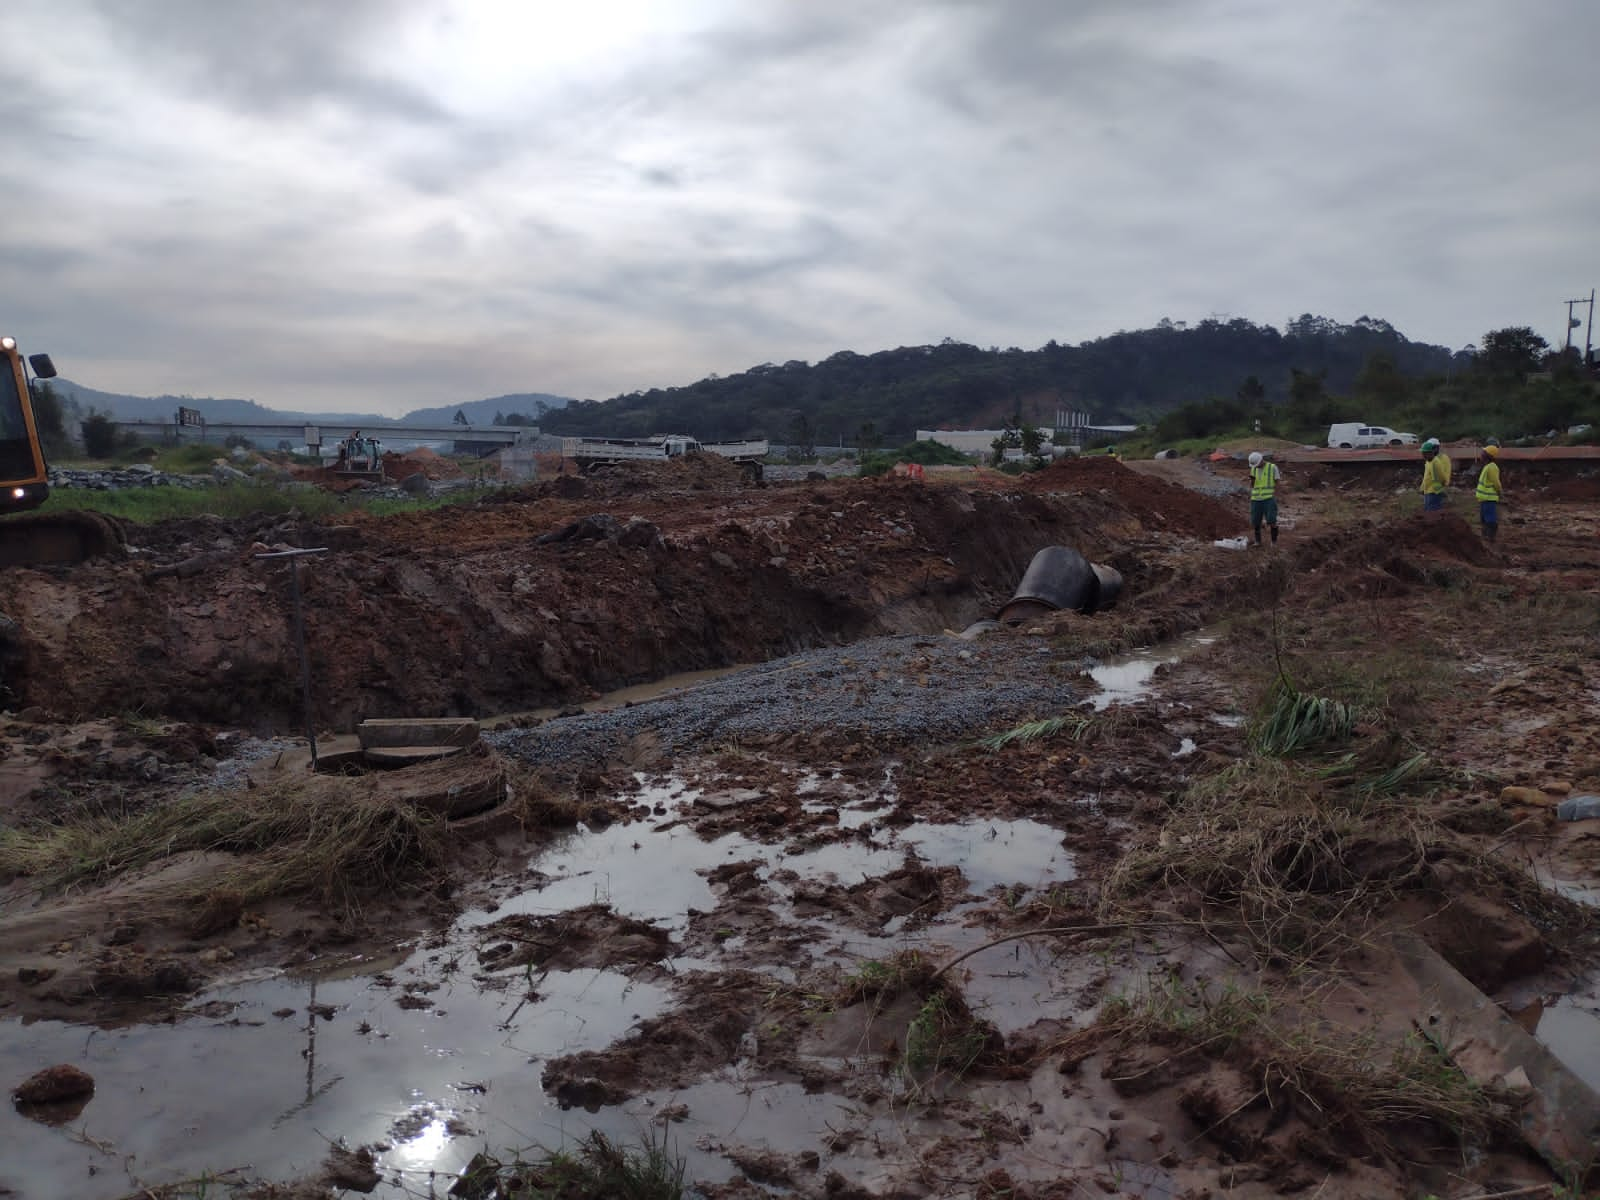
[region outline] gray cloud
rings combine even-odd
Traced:
[[[612,3],[583,8],[429,0],[254,5],[183,0],[106,0],[91,6],[15,0],[7,25],[31,56],[0,65],[0,109],[12,150],[0,163],[8,216],[0,237],[0,278],[16,333],[82,382],[112,390],[246,395],[286,407],[403,409],[509,391],[548,391],[596,397],[777,361],[956,338],[1026,347],[1216,311],[1276,322],[1303,311],[1386,316],[1408,335],[1458,345],[1499,324],[1532,323],[1558,337],[1562,301],[1600,278],[1600,172],[1587,148],[1600,87],[1588,61],[1596,20],[1583,0],[1544,0],[1513,10],[1494,0],[1355,1],[1315,8],[1266,0],[934,0]]]
[[[254,113],[286,114],[324,102],[346,107],[367,119],[430,122],[448,119],[448,111],[422,89],[363,62],[358,48],[382,36],[421,7],[412,0],[339,0],[335,3],[296,2],[273,4],[211,0],[97,0],[95,7],[113,37],[131,57],[155,70],[174,71],[182,84],[204,97]]]

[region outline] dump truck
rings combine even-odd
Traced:
[[[697,454],[714,454],[737,463],[753,481],[762,478],[762,459],[769,453],[770,443],[765,439],[728,443],[702,443],[690,436],[678,434],[639,439],[617,439],[570,437],[562,440],[562,457],[573,459],[584,473],[620,463],[669,461]]]
[[[30,512],[44,505],[50,494],[48,471],[32,405],[28,367],[38,379],[54,378],[57,372],[48,354],[35,354],[24,360],[13,337],[0,335],[0,567],[72,563],[120,550],[127,544],[121,525],[99,513],[68,510],[43,513]]]

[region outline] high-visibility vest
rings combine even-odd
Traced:
[[[1447,482],[1439,466],[1439,458],[1437,457],[1425,461],[1424,465],[1421,490],[1424,495],[1437,494],[1443,494]]]
[[[1476,490],[1476,497],[1479,502],[1488,501],[1498,502],[1501,498],[1500,479],[1498,465],[1491,460],[1481,468],[1478,476]]]
[[[1278,474],[1277,466],[1272,463],[1264,463],[1259,467],[1251,468],[1251,485],[1250,500],[1261,500],[1273,498]]]

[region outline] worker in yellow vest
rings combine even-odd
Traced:
[[[1453,472],[1453,463],[1449,455],[1443,452],[1440,442],[1435,438],[1428,439],[1436,454],[1436,470],[1441,477],[1446,489],[1450,488]]]
[[[1477,477],[1476,496],[1479,505],[1482,536],[1492,543],[1496,538],[1498,523],[1498,510],[1502,495],[1501,481],[1497,460],[1500,447],[1493,445],[1484,445],[1479,452],[1479,460],[1482,464]]]
[[[1275,493],[1279,478],[1279,470],[1276,464],[1266,460],[1260,452],[1253,452],[1249,455],[1250,479],[1250,516],[1255,544],[1260,545],[1262,541],[1262,525],[1266,524],[1270,529],[1272,543],[1276,544],[1278,537],[1278,514]]]
[[[1448,485],[1448,460],[1440,456],[1438,442],[1431,438],[1423,442],[1421,449],[1424,464],[1421,485],[1424,514],[1442,511],[1445,498],[1445,490]]]

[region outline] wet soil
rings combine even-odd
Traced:
[[[1210,540],[1241,532],[1243,509],[1107,463],[1054,468],[1023,484],[832,483],[760,488],[700,475],[563,479],[494,503],[332,529],[297,523],[190,523],[152,531],[129,563],[13,575],[13,714],[0,724],[0,823],[19,831],[89,815],[125,819],[195,787],[257,787],[294,758],[289,740],[250,741],[293,723],[296,701],[282,584],[243,557],[254,541],[336,545],[304,578],[321,720],[557,709],[495,736],[497,770],[541,807],[503,803],[448,826],[449,866],[406,894],[374,893],[345,915],[290,894],[258,906],[175,904],[173,886],[229,864],[225,846],[44,897],[26,875],[0,882],[0,1055],[16,1078],[68,1063],[94,1076],[95,1092],[69,1124],[47,1131],[21,1110],[0,1113],[0,1187],[100,1197],[251,1162],[275,1179],[323,1177],[328,1137],[368,1149],[381,1195],[440,1193],[479,1149],[558,1144],[595,1128],[626,1141],[665,1137],[705,1196],[1389,1196],[1512,1191],[1554,1179],[1510,1129],[1465,1136],[1425,1120],[1363,1125],[1326,1094],[1262,1080],[1258,1050],[1197,1047],[1102,1020],[1160,985],[1259,991],[1385,1063],[1421,1008],[1375,926],[1349,921],[1351,952],[1307,965],[1261,956],[1226,898],[1172,871],[1129,904],[1116,882],[1184,837],[1212,835],[1184,798],[1248,756],[1249,723],[1275,673],[1360,704],[1356,739],[1315,762],[1427,760],[1379,828],[1357,828],[1327,861],[1388,888],[1386,913],[1507,1004],[1559,1043],[1591,1009],[1594,922],[1542,897],[1600,887],[1600,839],[1538,799],[1600,788],[1599,511],[1577,501],[1533,502],[1491,548],[1460,518],[1397,518],[1304,498],[1299,530],[1274,549],[1226,552]],[[1117,567],[1130,583],[1117,610],[1055,615],[965,641],[956,632],[1002,603],[1034,550],[1058,540]],[[593,714],[579,706],[612,686],[738,662],[766,664]],[[469,787],[483,762],[429,767],[417,794]],[[753,726],[785,694],[778,669],[810,719]],[[917,697],[942,685],[967,706],[963,721]],[[980,738],[1053,716],[1055,727],[988,746]],[[155,570],[211,555],[186,575]],[[547,745],[601,749],[540,758]]]

